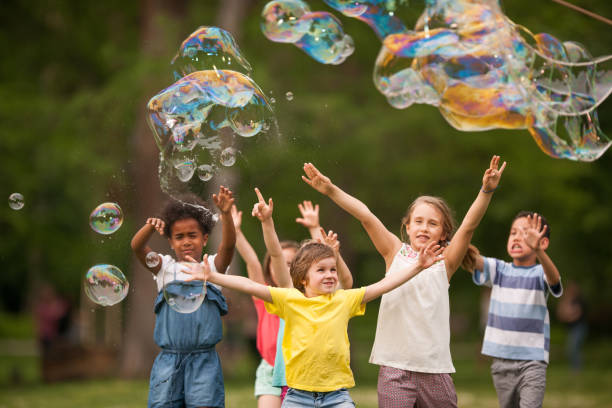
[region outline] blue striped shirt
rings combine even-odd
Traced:
[[[527,267],[521,267],[493,258],[484,258],[484,267],[482,271],[476,270],[473,275],[473,281],[478,285],[485,285],[492,288],[487,324],[483,342],[482,353],[494,357],[518,360],[535,360],[548,362],[549,358],[550,338],[550,322],[548,310],[546,304],[549,291],[555,298],[562,295],[562,287],[560,282],[552,287],[547,284],[543,268],[540,264]]]

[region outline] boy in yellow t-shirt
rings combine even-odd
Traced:
[[[372,285],[358,289],[343,290],[338,288],[337,260],[339,244],[335,233],[324,234],[326,243],[309,241],[301,246],[288,269],[272,220],[272,199],[267,205],[257,189],[259,200],[253,210],[253,215],[261,220],[266,246],[275,270],[283,272],[278,274],[279,288],[262,285],[242,276],[226,275],[211,271],[206,257],[200,264],[195,263],[190,272],[193,279],[205,280],[232,289],[241,291],[264,300],[268,311],[285,319],[285,333],[283,341],[283,354],[286,365],[287,384],[289,388],[282,407],[304,406],[349,407],[354,405],[346,388],[355,386],[350,366],[350,354],[347,330],[349,318],[364,314],[366,303],[394,289],[443,258],[441,247],[433,242],[421,249],[416,264],[385,277]]]

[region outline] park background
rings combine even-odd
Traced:
[[[399,233],[400,220],[410,202],[420,194],[440,195],[450,203],[459,222],[476,195],[491,154],[498,154],[510,164],[473,242],[484,254],[507,259],[505,246],[511,220],[521,208],[544,213],[553,227],[549,253],[559,267],[564,282],[577,281],[588,306],[589,333],[584,349],[584,368],[572,373],[565,355],[566,328],[555,316],[557,300],[551,297],[551,358],[545,407],[612,407],[612,296],[612,182],[612,151],[592,164],[550,158],[541,151],[525,129],[462,133],[452,128],[433,106],[416,105],[404,110],[394,110],[374,87],[371,74],[381,43],[367,25],[333,11],[320,0],[309,0],[311,9],[334,12],[355,41],[355,52],[340,66],[321,65],[292,45],[269,42],[258,28],[264,0],[149,0],[133,1],[5,0],[0,3],[2,62],[0,66],[0,190],[5,199],[14,191],[23,194],[26,206],[18,211],[0,205],[0,407],[142,407],[146,402],[148,373],[157,350],[152,341],[154,284],[149,273],[136,263],[129,248],[130,238],[149,216],[156,215],[167,197],[160,191],[157,173],[158,151],[144,117],[147,100],[173,82],[169,63],[183,39],[201,25],[215,25],[231,31],[254,70],[251,77],[272,97],[280,131],[279,141],[264,139],[244,151],[237,164],[217,179],[233,188],[239,208],[249,211],[256,197],[252,190],[256,185],[275,200],[275,221],[280,238],[302,240],[307,232],[295,222],[298,201],[309,199],[321,205],[321,224],[340,233],[343,253],[359,287],[380,279],[385,267],[359,223],[300,181],[302,163],[312,161],[337,184],[366,203],[388,228]],[[480,311],[481,288],[474,286],[467,272],[459,270],[450,284],[452,347],[460,406],[497,406],[486,359],[479,354],[481,338]],[[226,290],[231,310],[224,319],[225,335],[218,347],[224,367],[228,406],[255,406],[251,389],[258,360],[254,352],[255,315],[250,298]],[[508,0],[502,4],[508,17],[535,32],[548,32],[561,40],[579,41],[596,57],[612,53],[612,27],[549,1]],[[376,367],[367,362],[375,331],[379,301],[368,304],[366,315],[351,321],[352,366],[358,386],[351,393],[360,406],[376,406]],[[130,281],[129,295],[121,304],[104,309],[90,302],[81,288],[86,269],[99,262],[117,265]],[[55,352],[43,359],[38,347],[33,312],[51,290],[70,305]],[[118,202],[126,214],[123,226],[112,236],[97,235],[88,225],[88,215],[95,206],[106,201]],[[245,215],[242,228],[261,256],[264,252],[259,222]],[[575,4],[612,18],[610,0],[573,0]],[[602,130],[612,134],[612,100],[598,108]],[[406,5],[407,26],[412,26],[425,5],[419,0]],[[231,273],[244,274],[244,266],[237,256]],[[158,238],[152,245],[167,253],[167,244]]]

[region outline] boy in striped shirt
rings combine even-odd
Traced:
[[[512,259],[511,263],[478,255],[472,280],[477,284],[492,287],[487,324],[482,349],[482,353],[493,357],[491,372],[501,408],[520,407],[542,407],[546,381],[546,370],[549,359],[550,333],[550,321],[546,304],[549,292],[556,297],[562,296],[562,288],[559,271],[545,251],[549,246],[550,229],[546,220],[540,215],[522,210],[513,220],[507,245],[507,251]]]

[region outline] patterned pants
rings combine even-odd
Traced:
[[[384,366],[380,366],[378,381],[378,400],[379,408],[413,408],[411,407],[424,408],[428,407],[435,408],[457,408],[457,398],[454,385],[451,376],[445,373],[422,373],[410,371]]]

